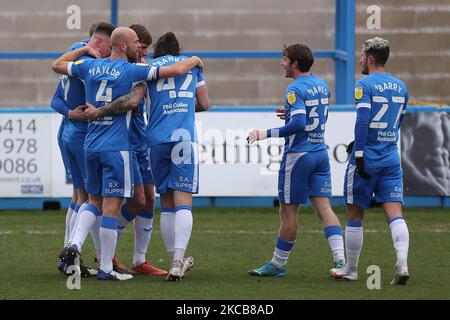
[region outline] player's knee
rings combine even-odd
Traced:
[[[146,194],[145,197],[145,205],[144,210],[147,211],[153,210],[153,209],[155,206],[155,195],[154,193],[152,194]]]
[[[144,209],[146,202],[146,198],[144,194],[145,193],[140,193],[135,196],[135,205],[137,208],[139,212],[143,210],[145,210]]]
[[[284,215],[280,215],[280,222],[283,224],[288,224],[292,219],[293,218],[286,214],[282,214]]]
[[[76,190],[77,189],[73,189],[72,197],[71,201],[74,203],[77,203],[78,201],[78,194]]]
[[[364,209],[354,205],[348,204],[347,209],[347,219],[353,221],[362,221],[364,216]]]
[[[296,221],[297,217],[297,214],[298,206],[291,206],[281,205],[280,208],[280,219],[281,223],[285,224],[286,223],[291,223],[292,221]]]
[[[336,216],[334,212],[330,206],[320,206],[322,207],[314,208],[315,212],[319,217],[322,220],[333,220],[337,217]]]
[[[145,209],[145,198],[143,194],[135,194],[134,198],[130,199],[127,202],[127,207],[128,211],[132,213],[137,215],[138,214]]]
[[[111,215],[115,216],[119,214],[123,199],[122,197],[104,197],[102,203],[103,213],[107,215]]]
[[[78,203],[80,204],[85,203],[88,199],[88,195],[84,188],[79,188],[78,190],[77,188],[77,193]]]
[[[136,207],[137,207],[139,212],[143,210],[144,210],[146,203],[145,195],[144,197],[143,195],[139,197],[136,200]]]

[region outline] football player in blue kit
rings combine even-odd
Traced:
[[[63,78],[61,77],[56,90],[50,104],[50,107],[63,116],[57,134],[57,139],[61,154],[66,175],[66,184],[72,184],[72,180],[69,161],[65,155],[65,150],[62,144],[62,136],[65,125],[68,118],[81,121],[85,121],[87,120],[83,110],[84,104],[72,110],[65,100],[64,90],[61,83]],[[70,236],[72,213],[78,203],[78,195],[74,187],[72,197],[66,216],[65,245],[68,243]],[[77,45],[86,45],[93,34],[98,23],[97,21],[91,24],[89,31],[89,38],[84,39],[80,42],[76,42],[69,47],[73,48]]]
[[[89,203],[81,213],[80,220],[72,244],[67,251],[66,260],[67,265],[73,265],[80,252],[88,231],[95,221],[97,215],[102,215],[100,231],[101,250],[100,265],[97,275],[98,280],[129,280],[132,276],[114,271],[112,262],[117,241],[117,227],[122,199],[133,197],[134,184],[131,163],[129,140],[129,129],[131,118],[131,111],[117,110],[111,110],[110,114],[105,112],[102,116],[94,121],[89,122],[85,143],[85,151],[87,182],[87,189],[89,196]],[[67,53],[53,62],[52,67],[55,72],[62,74],[66,74],[80,78],[85,82],[86,96],[86,104],[93,108],[100,108],[107,103],[128,93],[132,88],[134,84],[147,80],[154,80],[164,77],[172,77],[186,73],[201,62],[197,57],[189,59],[179,66],[170,68],[149,67],[145,64],[132,64],[128,60],[136,61],[139,40],[135,32],[131,28],[119,27],[114,30],[111,36],[112,53],[110,58],[102,59],[77,59],[86,54],[98,57],[99,53],[89,46]]]
[[[187,74],[179,77],[174,77],[152,82],[147,82],[150,100],[149,122],[147,128],[147,141],[149,148],[149,160],[157,191],[161,196],[161,210],[160,227],[164,243],[172,261],[167,280],[177,281],[182,279],[185,273],[193,264],[193,257],[184,257],[190,238],[193,224],[192,211],[192,194],[197,193],[199,185],[198,170],[197,136],[195,128],[195,111],[206,110],[209,106],[209,99],[202,69],[197,67]],[[153,60],[148,62],[151,67],[169,66],[181,61],[185,61],[188,57],[181,55],[179,43],[175,35],[170,32],[160,37],[155,46]]]
[[[192,182],[190,187],[180,186],[176,174],[183,173],[193,181],[198,181],[198,164],[195,145],[196,137],[194,123],[194,111],[205,111],[209,105],[209,99],[201,70],[196,68],[184,76],[161,79],[157,82],[147,82],[149,91],[150,105],[146,142],[149,146],[149,150],[159,150],[149,157],[152,176],[156,175],[156,184],[157,190],[161,195],[161,233],[167,250],[172,260],[171,270],[167,278],[169,280],[180,280],[183,276],[194,264],[193,257],[184,258],[184,253],[188,244],[192,227],[192,193],[198,191],[192,189]],[[155,46],[154,59],[148,62],[151,66],[160,67],[180,64],[176,61],[186,61],[188,57],[180,56],[179,44],[174,34],[169,32],[161,37]],[[120,107],[131,108],[136,101],[132,91],[128,95],[121,97],[104,107],[106,109]],[[182,153],[184,148],[189,159],[178,159],[178,155],[174,157],[174,162],[171,161],[172,149]],[[97,117],[102,113],[97,108],[88,117]],[[169,106],[178,105],[177,110],[170,112],[165,112]],[[126,226],[126,217],[120,217],[119,223]],[[175,91],[178,87],[184,90]],[[158,149],[165,146],[164,150]],[[134,218],[131,214],[130,221]],[[86,110],[89,114],[92,110]]]
[[[146,128],[147,124],[145,98],[140,101],[140,106],[134,111],[131,119],[130,132],[130,143],[132,152],[133,166],[135,182],[134,197],[129,199],[122,205],[118,225],[118,237],[120,238],[129,223],[134,221],[135,239],[135,244],[133,258],[133,262],[130,269],[133,274],[162,276],[167,275],[167,271],[162,270],[158,268],[146,261],[146,255],[153,229],[153,220],[155,205],[155,188],[153,178],[149,166],[147,150]],[[148,53],[148,48],[152,42],[152,38],[150,33],[145,26],[138,24],[134,24],[129,27],[134,30],[138,36],[139,40],[138,59],[136,62],[145,63],[145,58]]]
[[[324,227],[324,233],[333,254],[334,263],[338,267],[345,264],[344,249],[341,226],[337,217],[331,208],[329,199],[332,195],[331,188],[331,177],[328,153],[324,139],[325,125],[327,121],[330,95],[328,85],[321,79],[312,73],[310,69],[314,62],[313,52],[304,44],[295,44],[284,48],[282,64],[286,77],[295,79],[287,88],[285,94],[285,126],[279,128],[254,130],[249,135],[247,139],[249,143],[270,138],[285,138],[284,152],[279,172],[278,183],[278,189],[280,204],[280,217],[281,223],[272,259],[261,267],[249,271],[250,275],[263,277],[272,276],[284,276],[286,263],[296,241],[297,233],[297,214],[300,205],[306,203],[309,198]]]
[[[82,81],[74,77],[63,75],[53,98],[51,104],[54,109],[64,115],[58,135],[58,140],[63,159],[64,164],[73,184],[74,193],[66,217],[66,230],[65,235],[64,248],[68,247],[71,242],[77,224],[79,208],[89,199],[85,189],[86,176],[85,171],[84,148],[84,143],[87,127],[87,119],[84,113],[85,103],[85,94],[84,85]],[[110,24],[103,22],[96,22],[91,27],[90,38],[74,44],[67,51],[72,51],[85,46],[89,43],[92,47],[96,48],[102,57],[106,57],[110,55],[110,36],[115,27]],[[100,241],[98,233],[98,229],[94,228],[90,231],[94,241],[96,249],[100,254]],[[65,262],[65,249],[60,252],[60,261],[58,264],[58,269],[64,272]],[[96,274],[95,270],[87,268],[81,263],[81,272],[83,276]],[[89,55],[82,58],[90,59]]]
[[[376,37],[368,40],[363,44],[360,61],[362,68],[362,73],[367,76],[356,81],[355,88],[355,99],[357,114],[355,128],[355,139],[345,177],[344,194],[347,204],[347,216],[348,220],[345,231],[345,236],[347,263],[344,267],[334,271],[333,276],[338,279],[357,280],[358,263],[363,243],[363,224],[364,210],[368,208],[374,194],[376,202],[382,203],[386,219],[390,229],[397,259],[394,277],[390,284],[406,284],[409,277],[407,261],[409,245],[409,234],[407,226],[402,214],[403,192],[402,171],[398,149],[399,130],[407,107],[408,99],[407,88],[403,82],[385,71],[385,65],[388,61],[390,50],[390,44],[387,40]]]

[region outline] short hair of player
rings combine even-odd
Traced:
[[[112,24],[105,22],[98,22],[95,28],[94,33],[97,34],[101,34],[110,37],[115,28]]]
[[[370,54],[374,59],[376,64],[380,66],[384,66],[387,62],[389,57],[390,49],[390,45],[389,41],[378,37],[367,39],[363,45],[363,49],[368,57]]]
[[[302,72],[309,72],[314,62],[314,56],[311,50],[307,45],[303,44],[295,44],[288,46],[285,45],[283,51],[283,55],[289,58],[290,62],[293,63],[297,60],[298,65],[298,69]]]
[[[89,38],[91,38],[94,32],[96,27],[98,24],[98,22],[95,22],[91,24],[89,28]]]
[[[154,46],[154,53],[153,58],[156,58],[167,55],[177,56],[180,55],[181,48],[180,48],[178,40],[173,32],[168,32],[160,37],[157,41]]]
[[[139,42],[143,43],[148,46],[150,46],[152,42],[152,38],[150,33],[146,27],[142,25],[138,24],[134,24],[129,27],[129,28],[135,31],[139,39]]]

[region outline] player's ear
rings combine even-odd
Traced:
[[[104,39],[100,37],[98,37],[96,41],[97,48],[102,48],[104,41]]]

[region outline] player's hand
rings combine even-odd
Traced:
[[[275,110],[276,114],[277,117],[282,120],[285,120],[285,109],[283,108],[279,108]]]
[[[354,144],[354,141],[353,141],[349,143],[346,149],[346,153],[350,155],[352,152]]]
[[[86,108],[86,106],[85,105],[81,105],[79,106],[73,110],[70,110],[68,114],[69,118],[69,119],[79,121],[86,121],[88,120],[84,111]]]
[[[132,91],[134,95],[135,96],[144,97],[147,91],[147,85],[144,83],[140,83],[133,87]],[[140,106],[140,99],[139,102],[133,107],[137,107]]]
[[[247,142],[250,144],[256,141],[259,141],[267,139],[267,130],[265,129],[258,129],[251,132],[250,133],[247,138]]]
[[[356,167],[357,165],[357,171],[358,173],[362,178],[367,180],[371,178],[371,177],[365,170],[364,158],[362,157],[355,157]]]
[[[85,47],[87,51],[86,53],[91,56],[95,58],[101,58],[101,56],[98,50],[94,48],[87,45],[86,47],[85,45]]]
[[[204,65],[202,60],[198,57],[196,56],[194,56],[192,57],[198,60],[198,64],[197,65],[198,67],[203,69]]]
[[[98,117],[102,116],[102,110],[97,108],[89,103],[85,102],[87,107],[84,112],[86,116],[86,117],[89,121],[93,121],[97,119]]]

